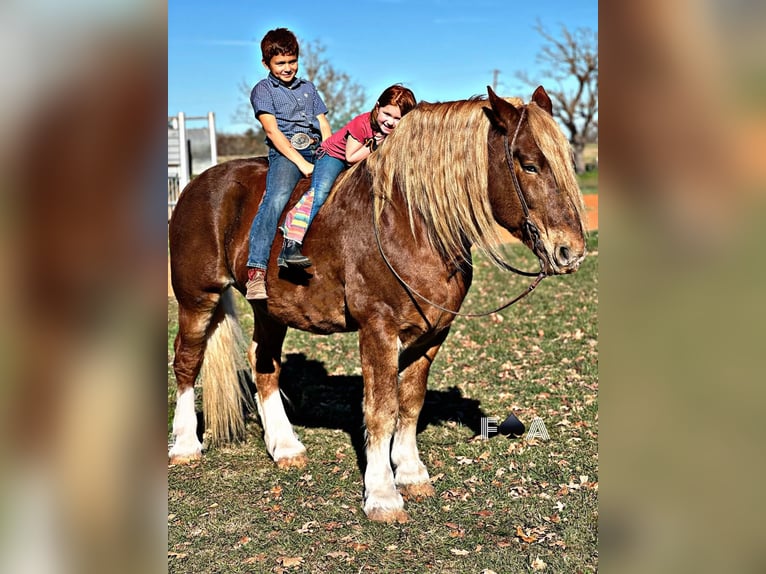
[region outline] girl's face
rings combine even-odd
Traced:
[[[277,78],[286,84],[290,84],[298,72],[298,56],[294,55],[279,55],[271,58],[271,60],[267,63],[263,62],[264,66]]]
[[[379,108],[376,120],[383,134],[387,135],[392,132],[402,118],[401,112],[398,106],[390,104]]]

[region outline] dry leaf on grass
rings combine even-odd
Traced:
[[[252,564],[266,560],[267,556],[266,553],[259,553],[255,555],[244,559],[243,562],[245,564]]]
[[[304,561],[304,558],[299,556],[293,557],[282,556],[277,559],[277,562],[286,568],[296,567],[301,565]]]
[[[450,552],[455,555],[462,556],[468,555],[471,551],[460,549],[459,549],[454,548],[450,549]]]
[[[533,535],[527,535],[520,526],[516,526],[516,536],[525,542],[530,543],[537,541],[537,537]]]

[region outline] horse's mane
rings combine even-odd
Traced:
[[[420,214],[427,225],[429,238],[433,245],[449,259],[458,263],[469,261],[470,254],[466,249],[466,240],[486,254],[497,264],[502,263],[499,230],[492,213],[487,191],[488,179],[488,160],[487,139],[489,121],[483,109],[489,105],[485,99],[473,99],[442,103],[421,103],[405,116],[383,146],[355,168],[366,166],[372,178],[375,201],[376,222],[398,186],[408,205],[410,224],[414,234],[414,213]],[[583,213],[582,200],[573,171],[569,144],[551,116],[532,102],[527,107],[527,116],[536,141],[552,168],[559,187],[570,196],[581,218]],[[517,99],[507,99],[516,106],[524,105]]]

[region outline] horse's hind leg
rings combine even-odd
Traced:
[[[195,409],[194,384],[200,370],[205,352],[208,330],[221,295],[211,293],[201,300],[195,301],[194,305],[185,305],[179,302],[178,311],[178,331],[175,341],[175,356],[173,366],[177,384],[177,400],[173,423],[174,443],[169,452],[170,463],[177,464],[201,458],[202,445],[197,436],[197,419]]]
[[[252,367],[257,391],[256,400],[258,411],[264,431],[264,440],[267,450],[279,468],[304,467],[307,462],[306,449],[296,435],[285,411],[279,387],[282,346],[287,328],[286,326],[261,316],[256,311],[253,339],[247,354]]]
[[[403,367],[400,376],[398,396],[399,400],[399,415],[391,453],[391,458],[395,468],[395,482],[401,493],[413,498],[432,496],[435,492],[426,468],[420,458],[416,442],[417,422],[425,400],[429,370],[438,351],[447,334],[446,329],[436,343]],[[400,355],[400,361],[407,360],[407,351]]]

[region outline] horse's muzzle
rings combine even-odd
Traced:
[[[545,253],[543,257],[543,266],[544,270],[547,275],[555,275],[572,273],[577,271],[586,254],[585,246],[576,247],[566,243],[560,243],[555,245],[550,250],[545,248]]]

